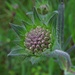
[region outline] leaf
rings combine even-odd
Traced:
[[[30,60],[32,64],[36,64],[41,61],[41,58],[39,57],[31,57]]]
[[[64,51],[66,49],[72,39],[72,36],[70,36],[65,43],[63,47]]]
[[[32,10],[31,12],[27,12],[26,14],[31,20],[34,25],[34,18]]]
[[[74,50],[75,50],[75,45],[73,45],[73,46],[65,52],[70,53]]]
[[[32,13],[34,12],[28,12],[25,14],[30,15],[34,14]]]
[[[10,23],[10,24],[13,29],[17,34],[19,37],[23,37],[24,36],[26,31],[24,27],[22,26],[17,25]]]
[[[46,56],[50,55],[51,52],[50,49],[48,49],[44,51],[41,53],[41,56],[45,57]]]
[[[59,64],[61,69],[63,70],[67,69],[66,70],[70,69],[70,68],[72,65],[71,60],[69,54],[63,51],[59,50],[56,50],[51,53],[53,56],[53,57],[57,59],[58,64]]]
[[[73,74],[69,72],[65,72],[65,74],[63,75],[75,75],[75,74]]]
[[[51,15],[49,19],[48,20],[46,25],[51,24],[52,19],[58,14],[58,11],[54,11]]]
[[[52,46],[52,50],[58,49],[61,50],[61,47],[57,40],[54,42],[53,48]]]
[[[10,11],[14,9],[13,8],[10,3],[6,1],[7,2],[5,2],[7,6],[10,10]]]
[[[25,50],[21,48],[17,48],[19,49],[12,50],[8,55],[9,56],[28,56],[28,52]]]
[[[23,20],[22,19],[22,23],[25,27],[25,30],[29,24],[30,25],[32,24],[28,22],[27,22]]]
[[[17,38],[13,41],[14,43],[14,44],[19,46],[23,48],[25,47],[24,44],[24,40],[22,39]]]
[[[70,72],[75,75],[75,66],[72,66],[69,71]]]
[[[41,21],[40,18],[40,17],[35,7],[34,6],[33,10],[34,22],[37,23]]]
[[[64,71],[64,75],[75,75],[75,67],[73,65],[68,71]]]
[[[45,51],[39,54],[37,54],[34,56],[30,58],[30,60],[32,64],[36,64],[40,62],[40,61],[44,61],[46,57],[48,57],[49,54],[50,56],[50,50],[45,50]]]

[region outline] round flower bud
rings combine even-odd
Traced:
[[[43,28],[39,26],[40,27],[36,27],[36,28],[32,30],[28,33],[27,34],[25,38],[25,42],[24,43],[27,49],[32,51],[34,53],[38,51],[43,51],[44,49],[48,49],[50,44],[50,38],[51,40],[50,33],[47,29],[45,29]]]
[[[49,7],[46,5],[42,5],[38,8],[37,9],[38,13],[42,14],[43,15],[47,14],[49,11]]]

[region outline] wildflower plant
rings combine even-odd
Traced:
[[[10,23],[11,26],[16,33],[16,34],[18,37],[17,39],[16,37],[16,42],[15,42],[17,45],[18,46],[7,55],[10,56],[24,56],[29,62],[30,60],[32,64],[35,64],[43,60],[45,60],[45,58],[52,58],[54,59],[55,57],[56,62],[59,64],[60,68],[64,71],[64,75],[74,75],[75,73],[75,69],[72,64],[71,62],[70,55],[66,52],[63,50],[65,49],[64,46],[64,4],[65,3],[61,2],[58,8],[58,10],[54,11],[51,13],[50,12],[48,9],[50,9],[48,3],[41,6],[41,3],[39,8],[38,6],[40,5],[38,5],[37,5],[33,7],[33,11],[31,12],[29,12],[25,15],[29,18],[26,20],[24,20],[23,19],[21,27],[20,25],[17,25]],[[51,22],[55,17],[56,22],[56,26],[53,26]],[[38,4],[41,2],[37,1],[38,3]],[[48,11],[45,13],[43,12]],[[45,1],[44,3],[46,3]]]

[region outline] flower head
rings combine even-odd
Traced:
[[[11,24],[11,26],[13,29],[17,34],[19,38],[18,40],[16,37],[16,41],[17,40],[15,44],[17,44],[18,47],[14,50],[13,50],[8,54],[9,56],[14,55],[12,56],[17,56],[21,55],[19,56],[24,56],[28,58],[29,56],[29,59],[28,60],[32,62],[33,62],[34,59],[39,61],[41,60],[38,60],[39,59],[41,59],[42,57],[40,56],[45,56],[50,53],[51,53],[51,51],[52,45],[51,45],[53,41],[52,39],[53,39],[51,35],[52,33],[52,29],[50,23],[50,21],[51,19],[44,16],[45,15],[40,15],[38,12],[36,7],[34,7],[33,10],[33,12],[28,12],[25,16],[25,20],[22,21],[23,26],[22,24],[22,26],[20,25]],[[48,13],[46,16],[50,16]],[[37,59],[37,57],[39,58]]]
[[[50,45],[50,32],[46,29],[43,28],[39,26],[36,27],[36,28],[32,30],[28,33],[27,34],[25,40],[25,46],[34,53],[34,52],[39,51],[43,51],[44,49],[48,49]]]

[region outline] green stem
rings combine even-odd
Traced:
[[[57,29],[58,41],[61,47],[62,48],[63,48],[64,38],[64,3],[62,1],[58,8],[58,19],[57,24],[58,22],[57,27]]]
[[[22,75],[26,75],[25,72],[25,62],[22,62]]]
[[[51,58],[49,61],[49,75],[53,75],[54,67],[54,60]]]

